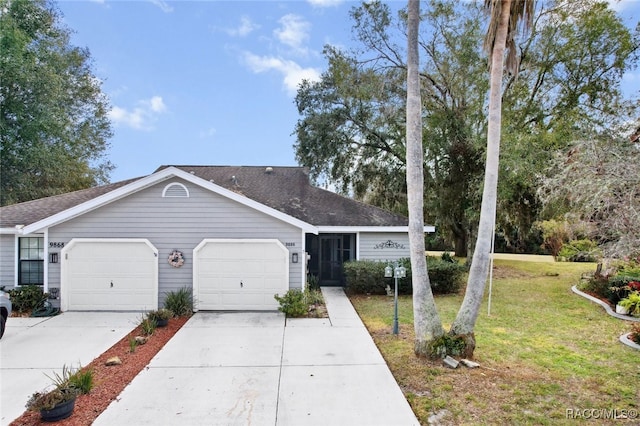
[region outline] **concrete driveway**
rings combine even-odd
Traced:
[[[198,313],[191,318],[108,408],[94,422],[94,426],[119,424],[144,425],[267,425],[284,426],[313,425],[351,426],[366,425],[419,425],[418,421],[370,336],[341,289],[323,289],[330,318],[287,320],[279,313],[240,312],[236,313]]]
[[[45,374],[51,376],[56,372],[60,374],[64,365],[75,367],[88,364],[135,328],[141,319],[141,313],[89,312],[67,312],[54,317],[36,318],[8,318],[5,335],[0,341],[0,425],[7,425],[24,412],[26,402],[32,393],[44,389],[52,382]]]

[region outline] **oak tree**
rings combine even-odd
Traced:
[[[0,0],[0,205],[6,205],[89,187],[106,182],[112,166],[104,157],[111,134],[110,122],[107,116],[109,104],[101,89],[101,83],[93,74],[89,50],[70,45],[70,30],[63,25],[61,17],[51,1],[45,0]]]

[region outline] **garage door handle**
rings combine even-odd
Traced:
[[[240,283],[240,287],[243,288],[243,283],[242,280]]]
[[[110,286],[112,289],[114,285],[112,281],[110,282]]]

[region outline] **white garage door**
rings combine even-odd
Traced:
[[[289,251],[277,240],[264,240],[208,239],[202,241],[194,250],[194,298],[196,302],[196,309],[203,310],[276,310],[280,304],[273,298],[276,293],[283,295],[288,290],[289,262],[288,264]]]
[[[157,309],[158,287],[158,252],[148,240],[140,239],[74,239],[64,247],[61,253],[62,280],[61,287],[61,310],[145,311]]]

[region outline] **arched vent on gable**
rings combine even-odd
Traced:
[[[189,198],[189,192],[187,188],[183,184],[179,183],[170,183],[163,189],[162,197],[176,197]]]

